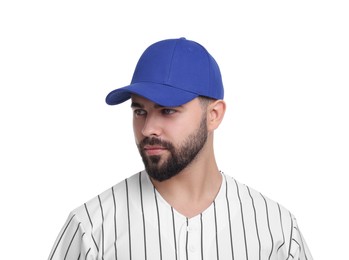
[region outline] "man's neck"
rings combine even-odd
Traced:
[[[161,195],[176,211],[189,218],[193,217],[201,213],[211,205],[219,191],[222,181],[222,175],[219,171],[214,158],[211,157],[211,161],[207,160],[201,163],[197,161],[191,164],[177,175],[168,180],[161,182],[154,180],[152,180],[154,186]]]

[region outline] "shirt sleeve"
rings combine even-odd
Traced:
[[[300,231],[296,220],[293,215],[293,227],[291,239],[289,249],[289,254],[287,259],[308,260],[313,260],[312,256],[306,243]]]
[[[66,260],[89,259],[94,259],[91,250],[88,239],[86,237],[82,222],[78,220],[77,214],[71,213],[68,218],[66,222],[60,232],[56,240],[49,256],[48,260]]]

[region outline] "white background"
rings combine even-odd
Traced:
[[[108,91],[129,84],[137,60],[146,47],[160,39],[185,37],[203,44],[220,64],[228,107],[225,120],[216,134],[216,155],[221,170],[282,204],[295,214],[302,232],[315,259],[345,259],[348,243],[348,182],[345,176],[349,174],[349,72],[349,10],[346,1],[239,1],[219,3],[212,1],[75,1],[1,1],[0,8],[0,134],[1,259],[46,259],[59,232],[71,210],[120,181],[142,169],[142,163],[134,144],[129,103],[116,106],[107,106],[103,101]]]

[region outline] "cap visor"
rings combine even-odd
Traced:
[[[110,105],[116,105],[126,101],[126,100],[130,99],[132,94],[135,94],[143,97],[159,105],[164,106],[179,106],[184,104],[190,101],[199,95],[193,93],[182,90],[169,85],[145,82],[141,82],[139,83],[135,83],[125,87],[114,90],[109,93],[106,98],[106,103]]]

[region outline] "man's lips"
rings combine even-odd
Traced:
[[[145,153],[148,155],[158,155],[162,153],[166,150],[168,149],[162,146],[156,145],[145,145],[143,149],[144,149]]]

